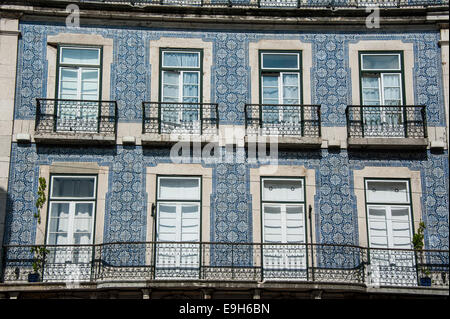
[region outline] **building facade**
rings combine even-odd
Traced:
[[[1,199],[2,276],[0,296],[15,298],[57,297],[118,298],[274,298],[439,297],[448,296],[449,173],[448,148],[448,1],[373,0],[369,1],[233,1],[30,1],[3,1],[0,6],[1,122]],[[424,222],[424,250],[415,250],[412,243]],[[422,283],[421,277],[431,278],[431,284]],[[27,276],[37,271],[38,279]]]

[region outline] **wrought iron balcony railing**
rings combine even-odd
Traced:
[[[184,103],[162,102],[143,102],[143,134],[183,134],[206,135],[212,135],[216,134],[219,126],[218,104],[214,103]]]
[[[271,135],[284,136],[321,137],[321,122],[320,105],[279,104],[247,104],[245,107],[245,124],[247,135]]]
[[[62,99],[49,99],[37,98],[37,106],[35,128],[36,133],[97,133],[105,135],[111,135],[115,136],[117,128],[117,101],[111,101],[72,100]]]
[[[33,263],[37,263],[41,268],[39,282],[65,282],[140,281],[157,280],[250,281],[258,282],[267,281],[311,282],[316,283],[342,283],[374,287],[383,286],[410,287],[423,286],[422,277],[431,279],[430,287],[449,288],[449,250],[427,250],[417,251],[405,249],[379,249],[345,245],[291,243],[287,244],[263,243],[157,242],[136,242],[134,243],[108,243],[96,245],[57,246],[53,245],[44,246],[47,253],[37,260],[31,250],[32,246],[24,246],[12,245],[3,247],[3,282],[27,282],[29,273],[33,272]]]
[[[346,110],[347,130],[349,138],[369,138],[373,137],[386,138],[427,138],[426,110],[425,106],[399,106],[359,105],[357,106],[348,106]]]
[[[332,7],[337,8],[363,8],[369,6],[376,6],[380,8],[403,7],[417,7],[440,6],[448,5],[449,0],[106,0],[84,0],[72,1],[74,3],[78,2],[107,3],[119,3],[143,5],[172,5],[198,7],[237,7],[246,8],[250,7],[265,8],[328,8]],[[68,0],[52,0],[46,2],[68,2]],[[23,2],[39,2],[43,0],[27,0]]]

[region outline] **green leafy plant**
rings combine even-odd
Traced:
[[[46,188],[46,179],[40,176],[39,181],[38,191],[37,195],[38,195],[36,202],[37,213],[33,216],[37,218],[39,225],[41,221],[41,210],[43,207],[46,201],[46,192],[45,194]]]
[[[35,246],[31,248],[31,252],[34,254],[34,258],[32,266],[33,268],[34,273],[40,273],[43,267],[43,264],[45,259],[45,255],[50,252],[49,250],[44,247],[46,246]]]
[[[424,266],[424,254],[423,250],[424,246],[424,231],[426,228],[425,224],[422,220],[419,224],[419,226],[417,231],[414,235],[412,241],[413,247],[416,252],[418,256],[419,264],[419,269],[421,273],[427,277],[429,277],[431,273],[430,272],[428,268]]]
[[[47,186],[46,179],[42,177],[39,177],[39,182],[37,195],[37,199],[35,205],[36,205],[37,211],[34,216],[37,220],[40,225],[41,222],[41,210],[45,204],[47,199],[46,196],[46,188]],[[34,273],[40,273],[42,269],[45,259],[45,255],[50,252],[43,245],[39,245],[31,248],[31,252],[34,256],[32,265]]]

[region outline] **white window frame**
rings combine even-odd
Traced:
[[[376,76],[378,80],[379,104],[380,107],[386,105],[385,102],[384,89],[386,88],[384,85],[384,77],[387,75],[399,75],[399,82],[400,102],[399,106],[404,103],[402,77],[402,72],[401,53],[381,53],[360,53],[360,69],[361,73],[370,72]],[[393,56],[396,55],[398,59],[398,68],[388,69],[390,68],[376,69],[365,69],[363,60],[365,56]],[[365,104],[363,91],[364,89],[361,77],[361,92],[363,105]],[[397,72],[382,72],[384,71],[399,71]],[[359,76],[364,77],[364,75],[362,74]]]
[[[58,98],[60,98],[62,93],[62,70],[65,69],[75,70],[77,73],[77,94],[76,101],[81,99],[82,74],[84,70],[97,70],[97,95],[95,100],[99,100],[99,97],[101,85],[100,81],[101,71],[101,63],[102,65],[101,56],[101,48],[97,47],[88,47],[66,46],[59,46],[59,65],[58,90]],[[89,50],[97,50],[98,56],[98,64],[89,63],[85,64],[71,64],[62,62],[64,49]]]
[[[70,245],[74,245],[73,238],[74,233],[73,226],[75,218],[75,208],[76,204],[83,203],[92,204],[93,206],[91,227],[90,231],[91,237],[91,244],[94,240],[94,229],[96,210],[96,203],[97,181],[97,176],[93,175],[51,175],[51,187],[49,199],[48,227],[47,236],[46,242],[48,243],[50,238],[50,234],[55,233],[50,231],[50,225],[52,218],[52,204],[57,203],[69,203],[67,238],[68,242],[65,244]],[[57,197],[53,196],[54,178],[61,178],[94,179],[93,197]]]
[[[56,234],[59,232],[51,232],[50,229],[52,221],[52,205],[60,203],[69,205],[67,221],[67,242],[63,245],[51,246],[47,247],[49,251],[47,255],[46,263],[43,270],[43,281],[57,281],[66,280],[70,278],[81,281],[90,281],[93,246],[95,233],[97,190],[97,175],[62,175],[56,174],[51,176],[51,182],[49,199],[48,203],[47,226],[46,242],[48,246],[51,234]],[[94,179],[93,197],[57,197],[53,196],[53,182],[54,178],[79,178]],[[87,244],[74,244],[74,236],[75,208],[78,203],[92,204],[92,214],[89,232],[91,241]]]
[[[264,52],[260,52],[261,54],[261,70],[298,70],[299,74],[300,72],[300,53],[298,52],[280,52],[272,51],[274,52],[266,51]],[[297,57],[297,68],[274,68],[264,67],[264,56],[265,54],[276,55],[296,55]]]
[[[155,276],[159,278],[171,278],[171,273],[170,269],[176,269],[191,268],[182,275],[190,278],[197,278],[198,272],[194,269],[199,267],[200,259],[201,231],[201,207],[202,209],[201,198],[202,180],[201,176],[162,176],[157,176],[156,191],[156,206],[157,210],[156,215],[156,272]],[[195,199],[193,198],[189,199],[163,198],[160,197],[160,179],[171,179],[176,180],[185,179],[198,180],[198,193]],[[182,212],[181,210],[183,205],[187,205],[198,206],[197,223],[198,227],[198,231],[196,240],[190,240],[185,244],[181,242],[185,242],[182,238]],[[160,240],[160,206],[165,204],[176,207],[175,218],[175,238],[172,240]]]
[[[371,245],[371,237],[369,209],[372,208],[382,208],[386,211],[386,215],[385,219],[387,224],[386,225],[387,247],[376,247],[379,248],[395,248],[393,242],[392,212],[393,208],[407,208],[409,214],[408,218],[409,222],[409,234],[411,241],[413,234],[413,216],[411,199],[410,188],[410,181],[405,179],[374,179],[367,178],[365,181],[366,214],[368,222],[368,240],[369,248]],[[404,202],[372,202],[368,201],[368,197],[367,193],[371,191],[368,186],[369,182],[374,182],[397,183],[402,182],[406,184],[407,200]]]
[[[262,241],[264,244],[262,253],[263,259],[264,277],[275,280],[306,280],[308,263],[307,256],[307,232],[305,182],[305,178],[279,177],[261,177],[261,193]],[[301,181],[301,198],[298,200],[286,200],[280,201],[264,199],[264,185],[265,181],[274,181]],[[265,206],[280,207],[281,242],[266,242],[266,223]],[[287,220],[287,211],[288,207],[302,208],[302,217],[300,221],[303,232],[303,238],[299,241],[287,241],[287,234],[288,227]]]
[[[264,210],[265,206],[276,206],[280,207],[281,216],[282,240],[280,244],[287,243],[286,236],[287,238],[287,227],[286,223],[287,217],[287,207],[303,207],[303,219],[304,237],[303,241],[298,242],[301,243],[306,243],[306,212],[305,187],[305,182],[304,178],[284,178],[262,177],[261,180],[261,191],[262,199],[261,197],[262,215],[262,231],[263,229],[262,236],[264,243],[265,241],[265,235],[264,231],[265,225],[265,215]],[[301,190],[302,192],[302,200],[296,201],[282,201],[264,200],[264,182],[269,180],[284,181],[300,181],[302,186]]]

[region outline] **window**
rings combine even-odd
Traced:
[[[375,54],[369,53],[360,53],[361,62],[361,84],[363,105],[403,105],[402,82],[402,68],[401,53],[379,53]]]
[[[49,199],[49,212],[46,241],[48,245],[69,245],[64,247],[52,247],[47,260],[50,264],[46,267],[47,271],[47,277],[64,274],[64,272],[77,273],[81,280],[83,275],[89,276],[92,249],[91,245],[93,242],[96,198],[96,188],[97,176],[69,176],[55,175],[51,177],[51,185]],[[60,271],[55,272],[53,267],[60,268]]]
[[[410,185],[408,180],[388,180],[366,179],[365,184],[368,239],[370,250],[370,265],[372,268],[372,276],[374,280],[380,284],[397,284],[402,280],[402,284],[413,285],[417,284],[414,252],[400,249],[411,249],[412,233],[412,219],[410,193]]]
[[[160,277],[170,276],[170,269],[178,268],[184,268],[186,272],[185,276],[195,276],[199,265],[199,255],[200,249],[199,244],[192,244],[200,241],[201,181],[201,177],[175,177],[159,176],[157,184],[157,220],[156,241],[159,242],[157,248],[157,265],[158,269],[157,274]],[[179,242],[190,242],[187,244],[183,244]]]
[[[369,243],[370,247],[379,248],[390,248],[407,249],[411,248],[412,232],[411,210],[409,182],[404,180],[376,180],[366,179],[366,199],[368,219],[369,235]]]
[[[58,73],[57,98],[65,101],[58,101],[57,110],[57,130],[62,131],[70,131],[93,132],[97,131],[98,117],[98,102],[88,102],[99,100],[101,88],[100,85],[102,52],[101,48],[88,48],[64,46],[60,46],[58,53]]]
[[[302,109],[298,106],[302,103],[301,88],[301,55],[300,51],[260,51],[260,71],[261,105],[262,120],[265,124],[269,123],[274,124],[274,129],[282,129],[281,124],[290,126],[287,128],[294,131],[302,129],[300,125],[302,117],[301,113]]]
[[[366,136],[376,136],[388,133],[390,137],[404,136],[403,113],[403,108],[394,106],[399,106],[404,105],[403,80],[402,57],[402,53],[376,52],[360,52],[361,95],[361,101],[363,106],[372,106],[363,108],[363,117]]]
[[[201,94],[202,90],[201,85],[202,50],[187,50],[161,49],[161,92],[160,96],[161,104],[161,131],[180,131],[182,132],[198,130],[200,127],[200,112]]]
[[[304,179],[296,178],[262,178],[262,221],[263,242],[270,245],[264,245],[264,265],[265,269],[274,269],[272,276],[278,277],[276,269],[292,270],[296,278],[301,277],[306,277],[306,249],[305,245],[306,240],[305,217],[305,198]],[[295,243],[304,245],[291,245]],[[266,275],[271,276],[269,271]]]

